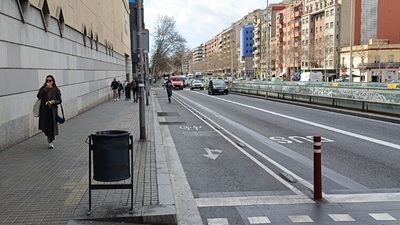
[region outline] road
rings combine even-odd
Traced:
[[[208,95],[206,91],[192,91],[188,90],[174,91],[172,103],[167,103],[165,91],[160,88],[154,88],[159,104],[159,118],[164,130],[171,135],[173,148],[169,148],[167,155],[175,194],[176,200],[179,224],[295,224],[299,223],[312,224],[340,224],[352,222],[351,224],[400,224],[400,176],[398,176],[400,155],[399,124],[379,121],[284,103],[231,94],[227,95]],[[321,135],[322,141],[323,200],[314,200],[313,171],[313,135]]]

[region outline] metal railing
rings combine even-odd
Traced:
[[[279,82],[257,81],[252,82],[244,81],[236,81],[230,84],[230,91],[249,94],[290,100],[343,108],[354,109],[364,111],[394,115],[400,115],[400,85],[395,84],[377,83],[372,83],[328,82]]]

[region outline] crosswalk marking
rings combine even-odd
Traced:
[[[198,207],[206,207],[227,206],[234,206],[257,205],[264,205],[287,204],[304,204],[302,203],[316,204],[313,200],[306,196],[292,195],[283,195],[279,196],[257,196],[235,197],[223,197],[201,198],[196,198],[195,200]]]
[[[369,215],[375,219],[375,220],[380,221],[392,221],[397,220],[389,214],[387,213],[370,213]]]
[[[336,222],[340,222],[355,221],[349,214],[327,214]]]
[[[296,215],[292,216],[289,216],[289,217],[293,223],[300,223],[311,222],[315,222],[307,215]]]
[[[260,217],[248,217],[249,223],[252,224],[266,224],[271,223],[271,222],[268,217],[262,216]]]
[[[338,222],[352,222],[356,221],[353,217],[348,214],[328,214],[328,215],[333,221]],[[288,215],[289,219],[294,223],[314,223],[314,222],[310,216],[306,215]],[[270,224],[272,223],[270,219],[266,216],[255,216],[253,217],[247,217],[248,220],[250,225],[257,224]],[[373,218],[378,221],[396,221],[397,219],[387,213],[370,213],[367,215],[369,215]],[[209,218],[207,219],[208,225],[229,225],[228,219],[226,218]]]
[[[229,223],[227,219],[225,218],[210,218],[212,219],[207,219],[208,225],[229,225]]]

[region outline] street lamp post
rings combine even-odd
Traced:
[[[354,12],[355,8],[354,4],[354,0],[351,0],[351,4],[350,15],[351,16],[350,20],[350,59],[349,72],[349,76],[350,82],[353,82],[353,51],[354,33]]]
[[[379,72],[379,82],[382,82],[382,78],[381,63],[381,52],[382,44],[383,44],[380,40],[378,45],[379,49],[379,60],[378,64],[379,70],[378,68]]]
[[[266,1],[267,6],[266,11],[266,23],[267,21],[266,27],[267,25],[266,34],[266,55],[265,59],[266,67],[266,77],[264,77],[268,80],[269,79],[270,65],[271,61],[270,56],[270,13],[269,0]]]
[[[138,26],[138,30],[137,34],[138,38],[138,44],[140,69],[139,84],[139,120],[140,136],[140,140],[142,141],[146,140],[145,120],[145,116],[144,95],[144,58],[142,42],[142,35],[143,27],[142,16],[143,4],[143,0],[139,0],[137,1],[138,7],[137,20]]]

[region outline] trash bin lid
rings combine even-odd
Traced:
[[[118,130],[106,130],[104,131],[98,131],[92,134],[92,135],[99,136],[115,136],[126,135],[130,133],[128,131]]]

